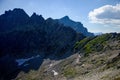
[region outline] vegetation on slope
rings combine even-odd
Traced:
[[[74,47],[74,49],[78,51],[79,50],[81,52],[85,53],[85,55],[88,55],[89,53],[102,51],[106,49],[110,49],[113,47],[109,47],[111,46],[106,44],[109,43],[111,41],[120,40],[120,34],[115,33],[112,33],[108,34],[103,34],[103,35],[90,38],[86,38],[78,42],[77,41]]]

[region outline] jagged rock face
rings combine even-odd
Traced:
[[[0,49],[1,55],[10,52],[8,53],[16,54],[17,52],[17,55],[24,53],[31,53],[36,51],[37,52],[41,52],[41,51],[46,53],[47,54],[53,54],[53,53],[57,54],[64,53],[68,50],[70,50],[73,46],[73,45],[77,39],[77,38],[81,39],[85,37],[81,34],[82,35],[78,37],[78,35],[72,28],[63,26],[64,25],[60,24],[54,20],[50,18],[46,20],[40,15],[38,15],[35,13],[30,17],[23,11],[25,10],[19,9],[15,9],[12,11],[6,11],[5,14],[1,15],[0,18],[0,30],[4,30],[1,32],[5,32],[0,34]],[[2,24],[3,23],[5,24]]]
[[[2,14],[0,17],[0,32],[2,32],[10,30],[16,27],[19,27],[21,25],[22,26],[27,24],[29,17],[24,11],[24,10],[16,8],[16,10],[15,8],[12,12],[11,10],[5,12],[5,14]]]
[[[56,59],[62,59],[60,58],[64,56],[66,56],[65,57],[70,56],[74,45],[76,41],[76,40],[80,40],[84,38],[85,36],[82,34],[77,34],[76,31],[69,27],[67,27],[50,18],[46,20],[40,15],[38,15],[35,13],[30,17],[26,14],[24,10],[20,9],[13,9],[15,10],[6,11],[5,14],[0,15],[0,64],[3,64],[4,62],[4,65],[0,65],[0,74],[4,74],[2,75],[0,75],[0,79],[12,80],[10,79],[14,77],[21,71],[28,71],[31,69],[38,69],[40,66],[43,60],[43,59],[47,58],[54,59],[57,57]],[[24,63],[29,65],[25,66],[24,65],[24,64],[20,66],[17,64],[15,60],[20,59],[28,59],[31,57],[37,56],[35,55],[38,55],[42,57],[32,58],[32,60],[27,61]],[[54,57],[51,57],[51,55],[54,56],[56,56]],[[7,58],[8,58],[8,60],[4,60]],[[6,71],[10,69],[12,70],[8,71]],[[2,70],[3,72],[3,73],[1,72]],[[7,65],[12,65],[10,66]],[[11,67],[12,66],[13,66],[13,68]],[[67,52],[67,56],[66,55]],[[7,77],[8,79],[6,79]],[[9,78],[8,77],[9,75]]]
[[[84,27],[82,23],[73,21],[67,16],[64,17],[60,19],[57,19],[58,21],[66,26],[68,26],[72,28],[79,33],[81,33],[85,35],[86,36],[94,36],[94,34],[89,32],[88,32],[87,28]]]
[[[38,15],[35,13],[34,12],[30,18],[30,23],[33,24],[40,24],[44,23],[45,20],[44,19],[42,16],[43,15]]]
[[[116,68],[120,68],[119,64],[120,62],[119,51],[120,53],[120,34],[113,33],[96,37],[82,39],[85,37],[83,34],[79,33],[79,34],[68,25],[69,27],[66,26],[62,24],[57,21],[50,18],[46,20],[40,15],[35,14],[35,13],[30,17],[21,9],[14,9],[13,11],[9,11],[4,14],[0,16],[0,69],[0,80],[9,80],[13,79],[18,80],[19,78],[25,80],[30,79],[34,79],[39,80],[37,79],[49,80],[47,79],[53,80],[54,78],[63,80],[63,77],[68,78],[77,77],[80,73],[80,77],[78,79],[85,74],[87,76],[90,71],[95,74],[96,74],[95,67],[97,71],[104,70],[104,66],[107,67],[108,68],[112,66],[112,65],[116,67]],[[74,55],[70,57],[66,56],[66,53],[69,53],[69,56],[73,54],[71,54],[73,50],[81,54],[79,55]],[[71,25],[75,24],[82,25],[81,23],[76,23],[72,21],[73,22]],[[87,35],[86,28],[83,27],[83,32],[86,32],[86,35]],[[77,39],[82,41],[76,43],[76,45],[74,45]],[[98,55],[99,56],[95,56],[97,51],[100,51]],[[67,20],[70,18],[66,17],[63,19]],[[103,62],[104,60],[107,64],[106,66]],[[86,58],[82,55],[87,54]],[[101,76],[100,79],[104,77],[106,77],[106,74],[105,76]],[[115,70],[120,71],[119,69],[115,69]],[[116,56],[113,54],[119,54]],[[65,57],[59,57],[62,56],[65,55]],[[110,56],[107,59],[106,56]],[[87,79],[91,77],[91,76],[87,78]],[[103,66],[102,68],[99,67]],[[112,70],[115,72],[117,71]],[[51,73],[52,71],[53,75]],[[90,54],[93,53],[95,54]]]

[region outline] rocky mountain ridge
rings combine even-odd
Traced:
[[[84,38],[85,36],[82,34],[80,34],[76,33],[76,31],[69,27],[67,27],[57,22],[51,18],[46,19],[46,20],[40,15],[38,15],[35,13],[30,17],[27,15],[23,9],[15,8],[17,9],[6,11],[4,14],[0,15],[0,57],[0,61],[1,65],[0,70],[0,75],[1,79],[9,80],[10,79],[14,77],[21,71],[29,72],[29,70],[34,69],[36,69],[35,70],[39,68],[44,59],[48,59],[46,58],[57,60],[64,58],[71,55],[74,43],[78,40],[80,40]],[[29,64],[25,64],[24,62],[29,62]],[[35,57],[38,55],[40,57]],[[8,69],[13,68],[10,70]],[[36,62],[36,64],[33,63]]]
[[[94,36],[94,34],[89,32],[88,32],[87,28],[85,28],[81,22],[76,22],[72,20],[67,16],[62,17],[64,18],[58,19],[57,18],[58,22],[59,22],[64,25],[67,26],[71,27],[72,28],[79,33],[81,33],[85,35],[86,36]]]
[[[1,15],[0,16],[0,80],[119,80],[120,78],[120,64],[120,33],[113,33],[103,34],[99,36],[91,36],[92,34],[88,35],[89,33],[86,28],[84,28],[82,24],[78,22],[79,23],[72,21],[67,17],[63,17],[69,22],[68,23],[66,22],[65,21],[66,25],[64,23],[65,19],[62,24],[61,22],[60,24],[59,20],[55,20],[51,18],[49,18],[45,20],[42,16],[35,13],[31,16],[30,17],[26,14],[24,10],[16,8],[16,9],[4,12],[6,13]],[[79,33],[79,30],[77,33],[76,30],[81,26],[83,32]],[[78,27],[74,25],[78,24]],[[73,25],[73,29],[72,27],[71,25]],[[84,34],[87,36],[82,35]],[[60,19],[61,20],[64,18]]]

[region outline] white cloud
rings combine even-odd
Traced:
[[[91,22],[94,23],[98,23],[108,25],[113,25],[120,26],[120,4],[116,4],[115,6],[110,5],[106,5],[99,8],[95,9],[89,13],[89,16],[88,16]]]

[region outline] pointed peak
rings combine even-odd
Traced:
[[[36,17],[43,18],[42,15],[39,15],[34,12],[31,16],[32,17]]]
[[[69,20],[70,19],[69,16],[65,16],[60,19],[64,19]]]
[[[37,15],[34,11],[32,15]]]
[[[30,18],[32,22],[36,22],[39,23],[44,21],[44,17],[43,19],[42,15],[39,15],[34,12],[31,16]]]
[[[35,12],[31,15],[31,17],[35,17],[38,16]]]
[[[34,12],[31,16],[32,17],[42,17],[43,19],[42,15],[39,15]]]

